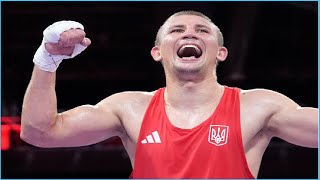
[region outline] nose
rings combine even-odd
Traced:
[[[183,35],[183,39],[197,39],[197,36],[193,33],[186,33]]]
[[[183,35],[183,39],[197,39],[196,33],[192,30],[186,30]]]

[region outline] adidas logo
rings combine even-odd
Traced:
[[[141,142],[142,144],[153,143],[161,143],[160,137],[157,131],[153,131],[155,132],[152,132],[152,134],[147,136],[145,140],[144,138]]]

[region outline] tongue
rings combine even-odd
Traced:
[[[202,54],[201,50],[197,48],[188,46],[187,47],[183,47],[178,51],[177,55],[181,58],[186,57],[190,57],[195,56],[193,57],[199,58]]]

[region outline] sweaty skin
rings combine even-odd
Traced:
[[[22,125],[21,138],[27,142],[39,147],[70,147],[90,145],[104,140],[114,136],[120,137],[133,165],[137,141],[143,117],[149,103],[155,92],[123,92],[112,95],[104,99],[95,105],[83,105],[58,114],[55,87],[56,73],[45,72],[35,66],[31,79],[24,98],[22,113]],[[193,128],[205,120],[213,113],[223,94],[223,86],[217,82],[216,72],[217,62],[225,60],[228,53],[226,48],[218,45],[216,32],[212,23],[202,17],[193,15],[182,15],[169,18],[165,23],[161,32],[160,44],[152,48],[151,53],[154,60],[161,62],[164,68],[166,80],[165,101],[166,112],[172,124],[180,128]],[[243,144],[248,165],[253,175],[257,177],[262,157],[265,150],[272,137],[278,137],[296,145],[307,147],[317,147],[318,138],[317,134],[318,128],[318,108],[302,107],[284,95],[270,90],[262,89],[254,89],[252,90],[241,90],[240,101],[241,125]],[[47,44],[46,49],[53,54],[70,54],[76,42],[88,46],[91,42],[82,30],[72,29],[62,33],[59,44]],[[182,45],[194,44],[201,48],[203,54],[198,58],[179,58],[177,52]]]

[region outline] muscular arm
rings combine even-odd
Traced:
[[[272,115],[267,125],[268,128],[273,136],[275,136],[287,141],[293,144],[306,147],[311,147],[315,148],[318,147],[318,109],[309,107],[301,107],[296,103],[287,97],[278,93],[273,92],[269,91],[271,92],[267,92],[273,103],[274,110]]]
[[[81,106],[59,114],[57,112],[57,103],[55,89],[55,73],[50,73],[40,70],[35,66],[32,77],[26,92],[23,104],[22,115],[22,127],[21,138],[27,142],[39,147],[62,147],[81,146],[96,143],[112,136],[120,135],[121,123],[114,106],[110,105],[115,98],[111,97],[107,98],[94,106],[88,105]]]
[[[60,147],[81,146],[95,143],[103,140],[111,136],[120,135],[121,124],[118,109],[116,104],[119,100],[119,96],[112,96],[107,98],[94,106],[88,105],[80,106],[65,112],[57,114],[57,101],[55,89],[56,75],[55,71],[61,61],[67,56],[73,57],[91,44],[90,39],[86,38],[81,24],[69,21],[62,21],[53,24],[44,30],[44,39],[49,41],[41,45],[34,56],[35,67],[23,101],[22,114],[21,120],[22,124],[21,138],[27,142],[36,146],[45,147]],[[44,52],[46,51],[51,55],[49,56]],[[64,31],[60,33],[64,28]]]

